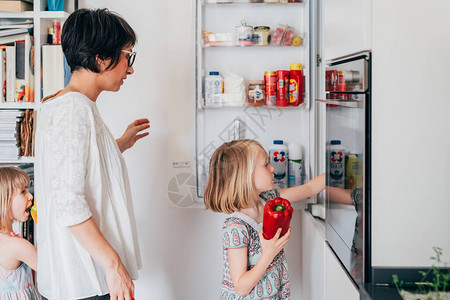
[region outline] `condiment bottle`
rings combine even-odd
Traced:
[[[289,105],[292,106],[297,106],[302,103],[303,103],[303,84],[304,86],[303,77],[302,64],[298,63],[291,63],[290,66],[290,74],[289,97]]]
[[[248,89],[248,101],[249,105],[254,106],[261,106],[265,104],[265,84],[264,80],[251,80],[247,83],[249,84]]]

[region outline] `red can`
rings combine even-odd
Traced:
[[[59,21],[53,21],[52,25],[53,29],[53,33],[52,44],[61,44],[61,25]]]
[[[279,70],[276,72],[277,78],[277,93],[276,106],[283,107],[288,106],[289,104],[289,78],[290,71],[284,70]]]
[[[337,86],[337,91],[343,92],[347,90],[346,85],[344,77],[344,71],[338,71],[337,74],[337,83],[336,88]],[[341,100],[345,100],[347,99],[347,95],[345,94],[338,94],[338,99]]]
[[[264,73],[264,77],[266,92],[266,105],[269,106],[274,106],[276,105],[277,93],[277,77],[276,72],[272,71],[267,71]]]

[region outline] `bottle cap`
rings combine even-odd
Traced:
[[[282,145],[283,144],[283,140],[275,140],[274,139],[273,144],[279,145]]]
[[[341,141],[339,140],[331,140],[330,144],[333,145],[340,145],[341,143]]]
[[[217,71],[213,71],[209,72],[209,75],[219,75],[219,72]]]
[[[301,63],[291,63],[290,66],[290,70],[302,70],[303,68]]]
[[[295,160],[299,160],[302,159],[302,150],[301,145],[297,144],[290,144],[288,145],[289,159]]]

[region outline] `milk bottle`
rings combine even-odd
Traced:
[[[222,98],[221,98],[224,91],[224,84],[223,79],[219,74],[219,72],[215,71],[212,72],[209,72],[209,77],[208,75],[205,79],[205,105],[208,106],[221,106]]]
[[[272,145],[269,150],[270,163],[274,170],[274,187],[277,189],[282,189],[287,188],[288,178],[288,148],[284,145],[282,140],[274,140]]]
[[[327,185],[341,188],[345,188],[345,149],[340,140],[331,140],[330,144],[327,147],[327,173],[328,171],[327,178],[328,180]]]
[[[302,150],[301,145],[297,144],[289,144],[288,147],[289,154],[288,173],[288,187],[298,186],[303,184],[303,171]]]

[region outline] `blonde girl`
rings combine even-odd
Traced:
[[[313,179],[305,185],[279,190],[274,189],[273,167],[269,164],[269,158],[261,144],[253,140],[246,139],[229,142],[224,144],[217,149],[211,158],[208,181],[205,190],[204,199],[206,208],[216,212],[231,214],[225,219],[222,231],[223,254],[224,264],[221,294],[221,299],[290,299],[290,283],[287,263],[283,249],[289,240],[291,229],[280,239],[281,228],[271,240],[265,240],[262,235],[263,210],[265,202],[279,196],[294,202],[313,196],[324,189],[325,182],[323,174]]]
[[[31,243],[24,239],[18,234],[14,233],[12,226],[13,220],[24,222],[28,219],[32,203],[33,197],[27,189],[30,183],[29,177],[23,170],[13,167],[0,167],[0,270],[0,299],[5,300],[30,300],[40,299],[36,291],[33,281],[31,269],[36,270],[37,258],[36,248]]]

